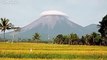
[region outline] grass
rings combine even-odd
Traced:
[[[0,45],[0,60],[36,60],[34,59],[39,60],[107,60],[107,47],[105,46],[94,46],[78,45],[65,45],[51,44],[35,43],[7,43],[1,42]]]

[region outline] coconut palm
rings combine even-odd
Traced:
[[[102,37],[107,37],[107,14],[106,17],[105,15],[100,23],[99,21],[100,25],[99,24],[100,27],[99,32],[100,32]]]
[[[39,33],[35,33],[33,36],[33,40],[40,40],[40,34]]]
[[[11,24],[10,22],[9,24],[9,19],[3,18],[0,19],[1,20],[0,25],[1,32],[2,30],[4,33],[4,40],[5,38],[5,31],[11,29],[10,23]]]
[[[104,45],[107,45],[107,15],[105,16],[104,16],[101,22],[98,23],[100,23],[99,27],[101,28],[98,30],[101,34]]]

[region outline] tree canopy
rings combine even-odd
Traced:
[[[100,29],[98,30],[101,34],[102,37],[107,37],[107,15],[103,17],[102,21],[98,22],[100,23],[99,27],[100,25]]]

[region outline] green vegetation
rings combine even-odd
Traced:
[[[5,40],[5,31],[11,29],[11,23],[9,23],[9,19],[3,18],[1,18],[0,27],[1,31],[3,31],[4,33],[4,38]]]
[[[61,34],[57,35],[54,40],[54,43],[61,44],[71,44],[69,45],[73,44],[78,45],[76,44],[83,45],[103,45],[107,46],[107,14],[106,17],[105,15],[100,23],[99,21],[100,25],[97,25],[101,28],[98,30],[101,34],[101,35],[95,32],[93,32],[93,33],[89,35],[89,34],[86,35],[81,37],[80,39],[77,34],[73,34],[73,33],[69,35],[65,35],[67,36]]]
[[[100,34],[93,32],[93,33],[89,35],[88,33],[86,36],[82,36],[80,39],[77,34],[73,34],[73,33],[68,35],[64,35],[60,34],[55,37],[54,39],[54,43],[61,44],[67,44],[72,45],[70,44],[75,45],[104,45],[102,42],[102,40]]]
[[[106,34],[107,36],[107,15],[105,16],[104,16],[101,22],[98,23],[100,23],[99,28],[100,26],[99,32],[100,32],[102,37],[107,37]]]
[[[0,25],[0,30],[4,32],[4,39],[6,42],[5,35],[6,30],[14,29],[14,31],[19,31],[20,29],[20,27],[13,27],[15,26],[11,23],[9,23],[9,19],[3,18],[0,19],[1,20]]]
[[[107,45],[107,15],[105,16],[104,16],[101,22],[98,23],[100,23],[99,27],[101,28],[98,30],[101,34],[102,39],[104,44]]]
[[[98,33],[94,32],[90,34],[85,34],[87,35],[83,36],[80,38],[77,34],[73,33],[66,35],[61,34],[57,35],[54,39],[54,44],[45,44],[48,42],[42,43],[45,42],[40,40],[40,35],[39,33],[35,33],[32,38],[33,39],[29,39],[26,43],[24,39],[23,41],[25,42],[23,44],[22,41],[17,43],[12,43],[0,42],[0,60],[29,60],[27,59],[32,60],[36,60],[34,59],[39,60],[69,60],[73,59],[78,60],[107,60],[107,14],[100,23],[99,27],[101,28],[98,30],[101,34],[101,35]],[[3,18],[1,18],[0,26],[0,30],[4,32],[4,41],[5,39],[5,31],[10,29],[14,29],[14,32],[19,31],[20,31],[20,27],[14,27],[10,22],[9,24],[9,19]],[[31,43],[32,42],[40,42],[38,43]],[[27,43],[28,41],[29,43]]]
[[[39,33],[35,33],[33,36],[32,40],[36,41],[40,41],[40,34]]]

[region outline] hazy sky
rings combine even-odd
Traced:
[[[47,10],[57,10],[63,12],[67,14],[71,20],[72,21],[80,25],[85,26],[91,24],[99,24],[97,23],[103,19],[101,18],[107,14],[107,0],[0,0],[0,18],[3,17],[9,18],[12,23],[17,26],[24,26],[32,22],[40,17],[40,13]]]

